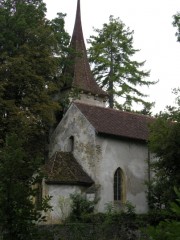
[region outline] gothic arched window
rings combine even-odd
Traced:
[[[121,169],[119,168],[115,171],[114,178],[114,201],[119,201],[123,202],[124,200],[124,188],[123,173]]]

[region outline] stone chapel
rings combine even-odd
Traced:
[[[122,206],[127,200],[136,207],[136,213],[143,213],[147,211],[148,207],[146,197],[146,190],[145,181],[148,181],[149,176],[148,161],[150,161],[150,155],[147,144],[148,136],[148,125],[153,119],[148,116],[107,108],[105,106],[108,94],[98,86],[91,72],[87,57],[81,22],[80,0],[78,0],[75,23],[70,45],[79,54],[73,57],[73,63],[64,70],[64,75],[68,76],[69,81],[65,84],[61,94],[71,94],[74,89],[79,89],[79,94],[77,99],[70,99],[70,104],[63,117],[50,137],[49,154],[49,160],[45,166],[47,177],[43,183],[43,193],[52,196],[50,204],[54,209],[48,215],[48,224],[59,222],[62,216],[62,213],[59,207],[59,202],[61,198],[67,205],[70,194],[75,193],[80,193],[84,195],[89,199],[98,199],[96,206],[96,212],[103,212],[107,203],[113,204],[117,206]],[[65,205],[65,212],[69,210]]]

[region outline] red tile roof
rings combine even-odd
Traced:
[[[92,74],[88,60],[87,55],[83,34],[81,20],[80,4],[80,0],[78,0],[77,7],[76,17],[75,22],[74,29],[72,37],[70,46],[77,54],[69,56],[70,60],[70,64],[66,67],[64,74],[64,76],[66,83],[66,88],[70,88],[73,87],[83,91],[86,93],[90,93],[94,95],[98,95],[102,97],[105,97],[109,95],[101,89],[96,82]]]
[[[95,128],[96,132],[102,134],[106,134],[115,136],[141,140],[148,140],[148,136],[149,130],[148,125],[154,121],[154,118],[148,116],[117,110],[95,106],[74,102],[76,103],[74,103],[92,125]]]
[[[48,184],[57,184],[84,185],[89,185],[89,186],[93,184],[93,181],[87,173],[83,170],[81,166],[76,160],[71,152],[56,152],[45,165],[44,170],[47,177],[46,182]]]

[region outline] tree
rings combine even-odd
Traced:
[[[111,108],[116,107],[126,109],[130,109],[133,102],[140,103],[146,108],[150,110],[152,103],[147,102],[142,99],[147,96],[138,90],[138,86],[148,86],[156,82],[146,81],[145,82],[144,78],[149,76],[149,71],[144,71],[139,69],[144,65],[145,62],[139,62],[132,59],[137,51],[140,51],[133,48],[133,31],[130,31],[130,29],[125,27],[125,24],[118,18],[115,19],[113,16],[110,16],[108,24],[104,24],[102,29],[95,29],[97,36],[90,36],[90,39],[88,41],[91,45],[88,51],[89,55],[89,59],[92,64],[93,70],[94,75],[98,82],[109,94],[109,105]],[[119,98],[124,102],[120,104],[115,100],[115,96]]]
[[[151,168],[154,174],[149,187],[149,204],[152,209],[164,209],[164,208],[168,210],[171,202],[175,201],[174,186],[178,188],[180,187],[180,178],[179,174],[180,164],[180,106],[180,89],[175,89],[174,92],[177,96],[176,95],[177,102],[177,106],[172,107],[168,106],[166,112],[162,113],[158,116],[156,121],[150,127],[150,132],[149,145],[151,152],[155,154],[155,160],[151,164]]]
[[[0,4],[0,99],[0,216],[2,220],[0,226],[6,235],[5,239],[32,239],[30,232],[33,223],[41,219],[41,215],[40,210],[46,210],[47,204],[43,201],[38,208],[34,208],[32,198],[36,191],[32,190],[31,186],[41,179],[33,177],[34,172],[39,173],[39,169],[43,161],[46,143],[46,139],[49,128],[55,120],[53,116],[53,112],[60,108],[59,103],[53,99],[54,94],[59,90],[60,86],[58,82],[63,64],[62,60],[66,54],[66,49],[68,46],[69,36],[64,29],[64,14],[59,14],[56,19],[50,21],[45,18],[46,7],[42,0],[2,0]]]
[[[171,211],[172,211],[174,216],[174,220],[170,219],[172,220],[165,219],[167,220],[162,221],[156,226],[148,226],[145,230],[145,238],[142,238],[142,240],[146,240],[148,234],[149,238],[147,239],[156,240],[179,240],[180,232],[180,223],[179,219],[180,215],[180,191],[176,188],[175,187],[175,192],[177,196],[176,198],[176,202],[171,203]]]
[[[37,221],[43,221],[44,219],[41,214],[41,210],[46,211],[50,208],[47,203],[48,197],[41,203],[35,208],[33,201],[33,197],[35,197],[37,193],[36,189],[33,190],[32,186],[36,184],[41,179],[37,169],[39,169],[40,159],[31,158],[28,153],[24,149],[24,140],[19,138],[16,134],[12,134],[7,137],[5,146],[0,149],[0,216],[2,220],[0,224],[1,231],[3,234],[3,239],[10,240],[14,239],[18,240],[25,239],[33,239],[32,234],[34,230],[34,226]],[[34,174],[34,173],[36,173],[36,178]]]
[[[180,42],[180,12],[177,12],[173,17],[174,21],[173,22],[173,26],[177,28],[176,37],[177,35],[177,41]]]
[[[0,121],[0,130],[1,142],[4,141],[7,133],[16,132],[20,135],[26,135],[29,140],[28,146],[30,151],[44,151],[44,141],[49,127],[55,120],[52,113],[59,108],[59,103],[54,100],[52,96],[59,90],[58,79],[61,72],[62,62],[62,58],[68,45],[69,36],[64,29],[64,15],[59,14],[57,18],[51,21],[45,18],[46,7],[42,0],[8,0],[6,1],[1,1],[0,16],[0,27],[1,29],[0,36],[0,112],[1,116]],[[62,49],[61,54],[59,49]]]

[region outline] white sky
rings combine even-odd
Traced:
[[[154,81],[159,79],[159,83],[153,86],[150,86],[145,92],[150,96],[148,100],[157,102],[153,111],[155,113],[165,109],[165,105],[174,105],[175,96],[171,93],[173,88],[180,87],[180,44],[176,40],[175,34],[176,30],[172,25],[173,18],[171,17],[178,11],[180,11],[180,0],[81,0],[81,16],[84,35],[85,40],[89,38],[90,35],[94,34],[93,27],[97,28],[101,28],[104,23],[108,23],[109,17],[110,15],[114,15],[114,17],[119,17],[130,30],[134,30],[134,48],[141,50],[134,58],[138,61],[142,61],[146,60],[145,66],[142,68],[145,70],[151,70],[150,79]],[[51,19],[56,17],[56,13],[60,12],[68,14],[65,19],[66,26],[65,27],[69,34],[72,35],[74,24],[76,10],[77,0],[44,0],[47,6],[47,18]]]

